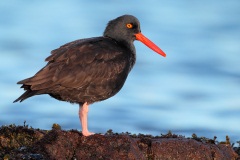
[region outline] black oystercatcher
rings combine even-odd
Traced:
[[[104,32],[104,36],[77,40],[66,44],[52,51],[50,56],[46,58],[47,65],[44,67],[32,77],[18,82],[18,84],[22,84],[21,88],[24,88],[25,92],[17,99],[13,102],[21,101],[20,102],[34,95],[47,94],[56,99],[63,101],[67,101],[71,103],[78,103],[80,107],[79,110],[79,115],[82,127],[82,135],[87,136],[94,134],[88,131],[87,122],[88,106],[95,102],[107,99],[115,95],[122,87],[126,79],[136,60],[135,49],[133,42],[135,39],[140,41],[156,52],[165,57],[166,55],[164,52],[142,34],[140,28],[140,23],[136,17],[129,15],[123,15],[109,22]]]

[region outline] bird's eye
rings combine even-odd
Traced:
[[[133,26],[131,23],[128,23],[127,25],[126,23],[126,27],[130,29],[134,27]]]

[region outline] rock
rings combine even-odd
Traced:
[[[168,134],[155,137],[148,135],[139,134],[138,136],[127,133],[123,134],[115,134],[110,130],[104,135],[96,134],[92,136],[85,137],[79,132],[75,130],[65,131],[55,124],[52,130],[48,131],[30,128],[27,126],[2,126],[0,129],[0,158],[3,159],[47,159],[75,159],[77,160],[82,159],[86,160],[101,159],[127,159],[131,160],[146,159],[189,159],[210,159],[235,159],[240,158],[228,143],[222,144],[215,142],[215,140],[198,138],[196,135],[192,138],[184,138],[184,137],[172,134]],[[237,152],[239,148],[234,148]]]
[[[190,159],[188,160],[197,159],[201,159],[210,160],[217,159],[215,160],[226,159],[230,159],[228,160],[234,159],[238,156],[236,154],[233,150],[231,146],[228,146],[220,144],[219,145],[213,144],[208,144],[196,141],[197,140],[182,138],[167,138],[169,139],[163,138],[165,139],[161,139],[153,140],[151,146],[154,159]]]
[[[96,134],[92,136],[88,137],[84,137],[80,132],[74,130],[70,131],[53,130],[47,134],[47,135],[34,145],[34,152],[41,153],[48,159],[86,159],[84,160],[91,159],[142,159],[144,158],[143,154],[139,151],[137,143],[130,136],[124,135],[104,135]]]

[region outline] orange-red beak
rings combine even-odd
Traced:
[[[140,32],[136,34],[135,33],[136,39],[137,40],[138,40],[145,44],[147,46],[154,51],[163,56],[166,57],[166,54],[156,45],[146,37]]]

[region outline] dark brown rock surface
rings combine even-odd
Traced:
[[[96,134],[92,136],[85,137],[79,132],[75,130],[67,131],[61,130],[59,126],[49,131],[30,128],[27,126],[16,126],[13,125],[9,126],[2,126],[0,129],[0,159],[70,159],[82,159],[86,160],[103,159],[124,159],[136,160],[145,159],[184,159],[188,160],[197,159],[217,159],[225,159],[232,160],[240,158],[230,145],[217,143],[213,140],[204,141],[199,138],[185,138],[180,136],[169,134],[156,137],[144,135],[140,135],[118,134],[114,134],[110,131],[104,135]]]

